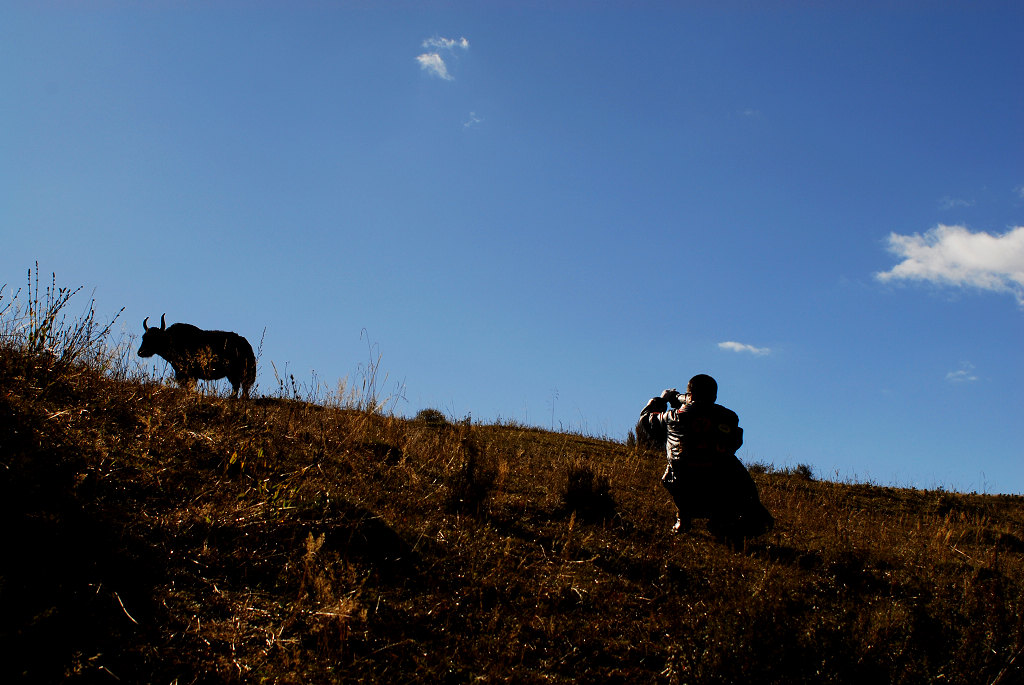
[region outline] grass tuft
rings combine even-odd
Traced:
[[[587,521],[609,520],[615,513],[616,505],[612,490],[611,478],[608,473],[594,467],[586,458],[578,458],[569,462],[565,471],[565,479],[562,500],[567,510]]]

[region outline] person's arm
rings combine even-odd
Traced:
[[[641,411],[641,418],[650,414],[659,414],[667,410],[668,406],[667,400],[663,397],[652,397]]]
[[[664,395],[651,398],[643,409],[636,425],[635,432],[638,442],[643,445],[653,448],[663,448],[668,437],[667,428],[662,414],[669,409],[669,401]]]

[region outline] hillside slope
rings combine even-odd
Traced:
[[[777,530],[736,550],[717,543],[698,526],[689,535],[671,536],[672,507],[659,482],[663,457],[609,441],[518,426],[449,422],[437,416],[408,420],[348,408],[340,402],[274,398],[240,401],[183,391],[154,380],[25,349],[14,341],[0,349],[0,511],[5,550],[0,563],[0,678],[5,682],[423,682],[927,682],[974,683],[1021,682],[1024,644],[1024,498],[906,490],[816,481],[767,468],[755,475],[764,501],[777,518]]]

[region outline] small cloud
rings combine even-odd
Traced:
[[[741,111],[739,115],[750,118],[758,118],[761,116],[761,112],[758,109],[748,108]]]
[[[1024,200],[1024,185],[1020,185],[1014,189],[1016,196],[1020,199]]]
[[[762,348],[751,345],[733,341],[717,343],[720,349],[732,351],[740,353],[749,353],[758,356],[764,356],[771,353],[770,348]]]
[[[446,64],[439,54],[435,53],[425,53],[415,57],[422,69],[444,80],[454,80],[448,71]]]
[[[950,371],[946,376],[947,382],[956,383],[974,382],[980,380],[974,373],[975,365],[965,362],[960,365],[960,369],[955,371]]]
[[[960,198],[955,198],[946,196],[940,199],[939,204],[939,210],[950,210],[955,208],[970,207],[975,205],[975,200],[967,200]]]
[[[468,120],[462,125],[466,128],[474,127],[478,125],[483,122],[483,119],[477,116],[476,112],[470,112]]]
[[[469,49],[469,42],[464,36],[458,40],[434,36],[435,37],[424,40],[422,44],[424,48],[444,49],[451,50],[458,48],[465,50]]]
[[[422,69],[433,75],[445,80],[454,80],[449,71],[444,59],[438,51],[443,50],[452,51],[458,48],[468,50],[469,42],[464,36],[458,40],[435,36],[424,40],[421,46],[435,51],[424,53],[416,57]]]
[[[983,232],[973,233],[963,226],[940,225],[924,234],[902,235],[891,233],[888,239],[889,251],[904,259],[889,271],[876,273],[874,277],[883,282],[894,280],[914,280],[961,287],[970,287],[997,292],[1012,293],[1024,307],[1024,226],[1019,226],[1002,235],[993,235]]]

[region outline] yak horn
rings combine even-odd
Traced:
[[[165,314],[163,314],[161,318],[161,330],[163,330],[166,328],[165,319],[164,320]]]
[[[149,329],[148,324],[147,326],[148,321],[148,317],[146,317],[143,323],[144,331],[148,331]]]

